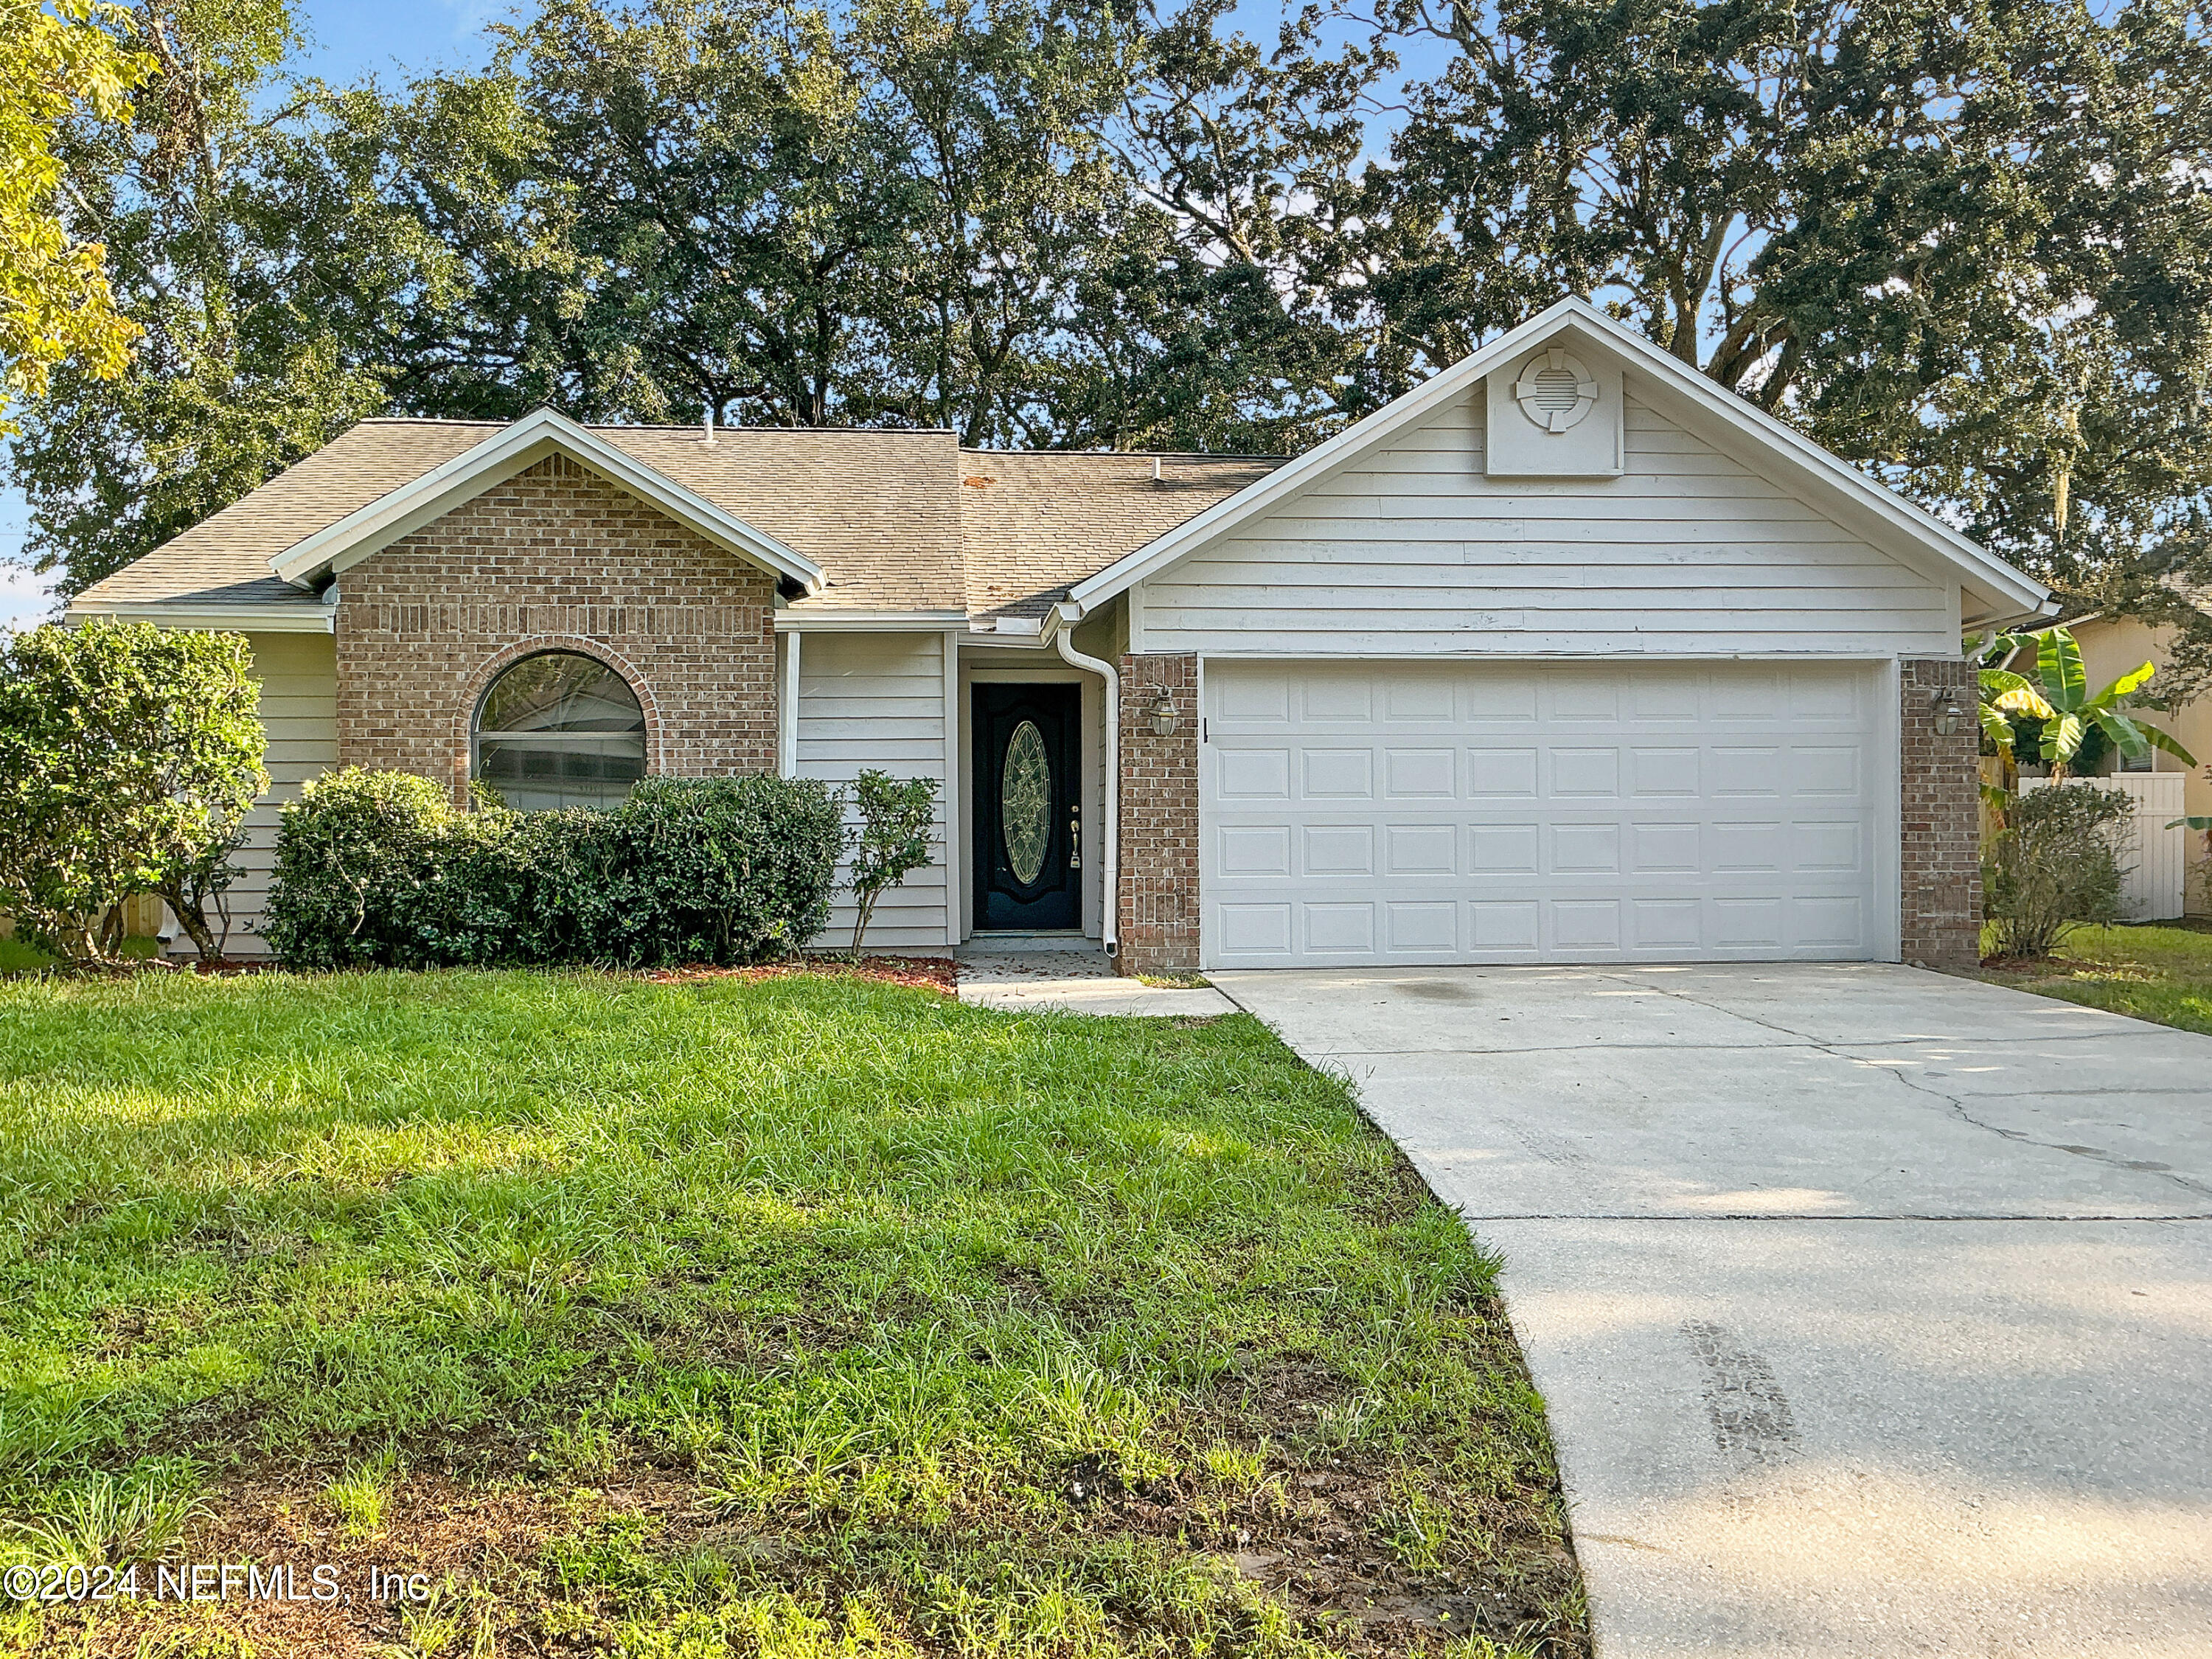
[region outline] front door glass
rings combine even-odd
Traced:
[[[1001,784],[1001,823],[1010,866],[1017,882],[1025,886],[1036,882],[1051,838],[1053,790],[1050,763],[1043,738],[1035,722],[1024,719],[1015,728],[1008,742]]]

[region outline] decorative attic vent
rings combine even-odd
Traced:
[[[1554,341],[1520,359],[1517,373],[1507,366],[1487,375],[1483,463],[1489,476],[1499,477],[1608,477],[1620,476],[1623,467],[1624,410],[1621,369],[1609,354],[1595,347],[1580,355],[1564,343],[1573,336],[1563,331]]]
[[[1553,348],[1528,361],[1513,390],[1513,396],[1530,421],[1553,434],[1564,433],[1581,421],[1598,400],[1599,386],[1579,360],[1561,349]]]

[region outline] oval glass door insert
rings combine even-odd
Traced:
[[[1001,826],[1009,864],[1016,881],[1024,886],[1034,884],[1043,866],[1051,833],[1051,770],[1046,744],[1036,723],[1024,720],[1016,726],[1008,741],[1001,774]]]

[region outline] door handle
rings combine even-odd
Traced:
[[[1069,865],[1070,869],[1081,868],[1079,804],[1071,804],[1069,829],[1071,849]]]

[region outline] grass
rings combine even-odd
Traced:
[[[40,972],[58,965],[58,958],[21,939],[11,935],[0,938],[0,975]],[[125,939],[122,946],[125,957],[142,961],[159,955],[161,945],[156,938],[135,936]]]
[[[1981,970],[1980,978],[2185,1030],[2212,1034],[2212,932],[2191,926],[2142,925],[2112,927],[2077,926],[2070,929],[2049,962]]]
[[[337,1565],[351,1601],[0,1607],[0,1650],[82,1655],[555,1654],[808,1659],[1316,1659],[1325,1654],[1578,1655],[1587,1644],[1542,1418],[1494,1298],[1492,1267],[1331,1080],[1306,1069],[1258,1024],[1007,1015],[845,976],[687,981],[520,973],[13,981],[0,1000],[0,1558],[245,1562]],[[427,1604],[369,1602],[368,1569],[426,1576]]]

